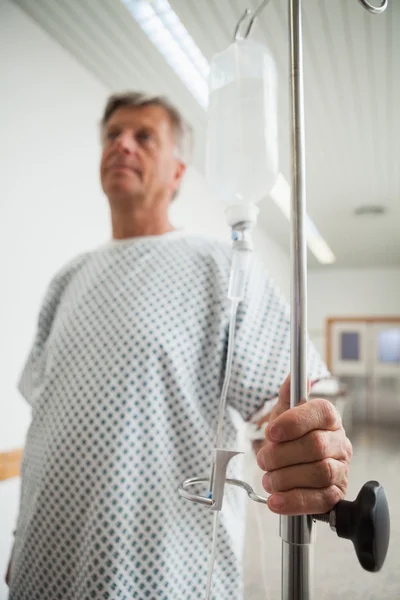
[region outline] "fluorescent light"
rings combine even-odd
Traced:
[[[167,0],[120,0],[128,9],[138,24],[151,41],[157,48],[171,67],[180,78],[202,107],[206,108],[208,104],[208,85],[207,81],[210,67],[207,60],[201,52],[177,15],[173,10]]]
[[[319,261],[322,264],[330,264],[334,263],[336,259],[333,253],[323,238],[319,235],[315,237],[308,237],[307,242],[308,246],[314,255]]]
[[[307,246],[321,264],[332,264],[336,259],[333,253],[317,229],[310,217],[306,214],[305,221],[305,231]],[[291,215],[291,192],[290,187],[284,176],[280,173],[278,176],[277,181],[270,193],[270,195],[276,204],[288,220],[290,221]]]

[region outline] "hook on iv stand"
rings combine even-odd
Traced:
[[[377,481],[369,481],[362,488],[354,502],[342,500],[328,513],[319,515],[281,516],[280,521],[280,535],[282,539],[282,600],[312,600],[311,571],[312,564],[311,555],[314,521],[327,522],[338,536],[352,541],[361,566],[366,570],[373,572],[379,571],[384,563],[389,545],[390,529],[389,510],[384,490]],[[306,211],[303,74],[301,6],[301,0],[288,0],[289,10],[290,75],[292,143],[291,255],[291,391],[290,406],[295,407],[307,394],[307,372],[306,357],[307,335],[307,285],[306,244],[304,229]],[[214,452],[211,478],[194,477],[183,482],[179,487],[180,496],[193,502],[205,505],[216,514],[222,507],[225,485],[233,485],[244,489],[251,500],[267,504],[267,499],[260,496],[245,482],[226,478],[228,463],[238,452],[216,448]],[[270,0],[263,0],[255,10],[247,9],[237,23],[234,34],[234,41],[248,38],[255,22]],[[381,0],[380,6],[374,6],[367,0],[357,0],[370,14],[382,14],[388,6],[388,0]],[[194,485],[209,483],[211,492],[208,497],[194,494],[190,490]],[[249,16],[249,21],[242,34],[240,30]]]
[[[234,33],[233,39],[235,41],[239,39],[246,39],[250,34],[256,20],[269,3],[271,0],[263,0],[257,8],[253,10],[249,9],[246,9],[238,21]],[[377,6],[372,5],[368,0],[358,0],[361,5],[369,12],[373,14],[382,14],[387,8],[389,0],[381,0],[381,4]],[[245,21],[250,16],[250,20],[243,35],[240,32],[241,26]]]
[[[374,6],[370,4],[368,0],[358,0],[361,5],[368,11],[373,14],[379,14],[383,13],[386,9],[388,5],[388,0],[382,0],[380,6]]]
[[[249,35],[257,18],[268,4],[269,4],[270,0],[263,0],[259,6],[253,11],[249,9],[246,9],[240,18],[235,28],[234,35],[234,41],[247,38]],[[240,29],[247,17],[250,17],[250,20],[243,36],[240,32]]]

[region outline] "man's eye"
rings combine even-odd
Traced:
[[[119,133],[115,131],[108,131],[106,134],[106,139],[111,141],[116,139],[118,137]]]
[[[144,142],[145,143],[151,141],[153,138],[151,132],[147,131],[142,131],[137,134],[137,138],[140,142]]]

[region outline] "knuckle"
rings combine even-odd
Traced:
[[[351,442],[350,441],[346,436],[344,431],[343,429],[343,433],[341,441],[340,450],[340,454],[339,459],[344,461],[350,463],[352,456],[353,451]]]
[[[297,490],[296,497],[295,501],[298,508],[298,514],[306,514],[308,510],[308,500],[307,491],[301,488]]]
[[[326,428],[333,428],[339,424],[337,423],[341,423],[341,419],[337,410],[333,404],[329,400],[323,399],[319,399],[318,401],[320,409],[323,419]]]
[[[343,499],[344,495],[343,491],[339,487],[335,485],[330,485],[325,491],[323,500],[324,506],[324,512],[330,511],[339,501]]]
[[[340,483],[338,484],[340,488],[343,492],[345,494],[347,490],[349,473],[349,466],[347,463],[342,470],[342,475]]]
[[[336,465],[334,460],[330,458],[327,458],[322,460],[320,464],[321,478],[323,487],[327,487],[335,483],[336,475]]]
[[[321,459],[326,457],[327,453],[328,446],[328,442],[326,436],[324,432],[319,430],[312,431],[312,440],[313,450],[317,458]]]
[[[347,457],[347,459],[350,463],[351,458],[352,460],[353,452],[353,447],[351,442],[346,436],[345,441],[345,449]]]

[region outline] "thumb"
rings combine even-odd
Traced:
[[[275,419],[284,412],[290,409],[290,393],[291,389],[290,382],[290,374],[285,380],[280,389],[277,403],[271,412],[271,415],[269,421]],[[311,386],[310,378],[307,378],[307,397],[310,392]],[[302,404],[308,398],[305,398],[301,400]]]

